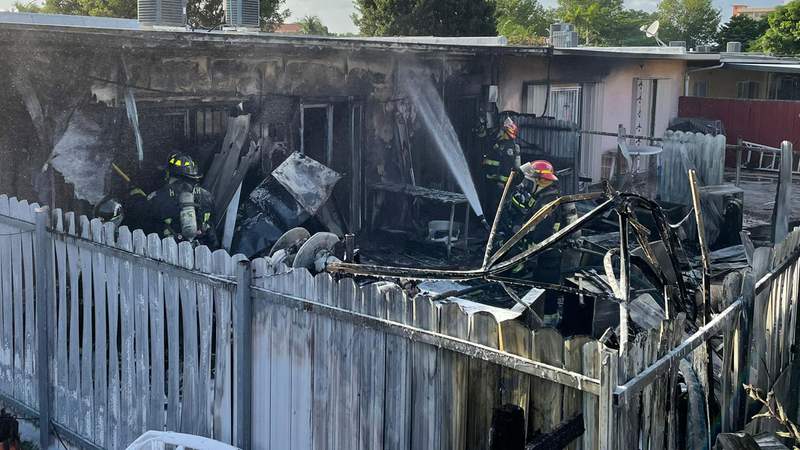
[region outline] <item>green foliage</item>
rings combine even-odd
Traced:
[[[14,7],[21,12],[29,12],[126,18],[137,18],[137,0],[44,0],[44,4],[38,3],[34,0],[27,3],[17,2]],[[187,0],[187,15],[189,23],[198,27],[211,28],[224,24],[224,16],[222,0]],[[288,9],[282,9],[286,0],[260,0],[260,9],[262,22],[261,27],[264,31],[272,31],[285,21],[291,13]]]
[[[24,3],[19,2],[15,3],[15,8],[21,12],[27,12],[61,14],[92,16],[100,16],[126,18],[137,18],[137,0],[45,0],[44,4],[40,4],[35,1]]]
[[[510,43],[530,45],[537,44],[543,44],[550,24],[557,21],[553,10],[546,9],[536,0],[497,0],[496,6],[497,26],[498,34],[507,37]]]
[[[693,48],[699,45],[709,45],[715,43],[720,20],[720,11],[712,6],[711,0],[663,0],[659,3],[657,15],[661,23],[660,37],[665,41],[672,40],[686,41],[688,47]]]
[[[393,36],[400,35],[417,36],[422,35],[445,36],[496,36],[495,0],[354,0],[357,12],[351,17],[363,36]]]
[[[313,15],[315,16],[306,16],[298,22],[302,29],[302,33],[307,35],[324,36],[328,36],[331,34],[327,27],[322,22],[319,16]]]
[[[772,54],[785,55],[796,55],[800,54],[800,0],[794,0],[784,5],[779,7],[776,11],[769,15],[767,19],[769,27],[761,38],[757,42],[756,47],[761,50]]]
[[[717,37],[718,47],[718,51],[725,51],[727,42],[742,42],[742,49],[746,50],[752,46],[768,29],[770,24],[765,20],[755,20],[749,17],[742,15],[738,15],[731,18],[729,22],[723,25],[720,29]]]
[[[587,44],[592,45],[609,46],[654,45],[653,41],[646,38],[640,30],[640,26],[649,24],[653,19],[653,15],[644,11],[624,9],[622,0],[559,0],[558,16],[562,21],[574,24],[582,41]]]

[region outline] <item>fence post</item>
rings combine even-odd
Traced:
[[[41,207],[36,210],[35,221],[35,238],[36,242],[35,267],[35,281],[37,336],[37,364],[39,407],[39,425],[40,433],[39,448],[45,449],[49,447],[50,441],[50,397],[49,340],[48,335],[50,328],[49,324],[51,291],[50,286],[52,274],[50,263],[50,257],[51,241],[48,235],[48,228],[50,224],[49,208]]]
[[[741,137],[737,138],[736,153],[736,159],[735,184],[737,187],[740,186],[741,171],[742,159],[742,149],[743,141]]]
[[[234,407],[236,446],[245,450],[250,450],[251,431],[252,358],[252,302],[250,290],[251,280],[251,270],[250,261],[245,260],[239,262],[236,268],[236,288],[233,307],[234,308],[233,323],[235,354],[235,392]]]
[[[600,450],[611,450],[616,448],[615,439],[617,434],[616,417],[616,408],[614,404],[614,392],[617,386],[618,372],[618,354],[617,350],[611,349],[601,343],[600,356],[601,361],[600,374],[599,419],[599,446]]]
[[[789,230],[789,216],[791,212],[791,198],[793,151],[793,146],[791,142],[784,140],[781,144],[781,160],[779,180],[776,196],[776,200],[773,215],[773,243],[776,245],[783,241],[787,235]]]

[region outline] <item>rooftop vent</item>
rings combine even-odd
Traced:
[[[140,23],[148,25],[169,26],[184,26],[186,22],[186,0],[138,0],[138,19]]]
[[[741,42],[731,41],[733,42],[728,42],[726,45],[726,51],[730,53],[738,53],[742,51],[742,46]]]
[[[577,32],[574,31],[574,26],[569,23],[558,23],[550,25],[550,44],[555,47],[576,47],[578,44],[578,37]]]
[[[250,28],[257,29],[260,27],[259,6],[259,0],[225,0],[223,1],[225,15],[226,25],[239,28]]]
[[[686,41],[669,41],[669,47],[686,47]]]

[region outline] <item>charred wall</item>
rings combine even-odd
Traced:
[[[288,151],[300,150],[302,105],[330,104],[334,105],[334,127],[347,128],[350,124],[341,116],[358,104],[362,169],[366,182],[385,177],[405,182],[398,158],[398,120],[409,121],[410,135],[420,147],[415,165],[436,159],[424,145],[424,135],[396,82],[398,67],[414,65],[442,86],[442,94],[456,98],[477,97],[486,81],[484,63],[475,55],[446,56],[439,53],[421,54],[397,50],[341,49],[305,45],[263,45],[256,48],[231,42],[224,46],[206,42],[205,37],[180,36],[171,42],[156,32],[128,38],[102,33],[29,30],[15,33],[0,28],[1,49],[7,61],[0,70],[0,101],[5,106],[0,112],[0,192],[45,202],[55,192],[54,205],[86,212],[88,204],[76,202],[75,197],[97,201],[97,195],[127,188],[109,168],[112,161],[124,167],[145,189],[153,189],[160,179],[160,167],[169,154],[179,150],[193,152],[221,141],[227,112],[243,101],[255,106],[253,132]],[[138,162],[134,136],[126,115],[124,95],[129,87],[135,94],[144,145],[144,161]],[[350,144],[342,132],[334,131],[335,155]],[[270,161],[263,161],[262,169],[267,171]],[[440,178],[442,170],[429,175]],[[56,165],[58,170],[41,170]]]

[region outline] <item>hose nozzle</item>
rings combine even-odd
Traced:
[[[479,216],[480,222],[487,231],[491,231],[491,227],[486,220],[484,216]]]

